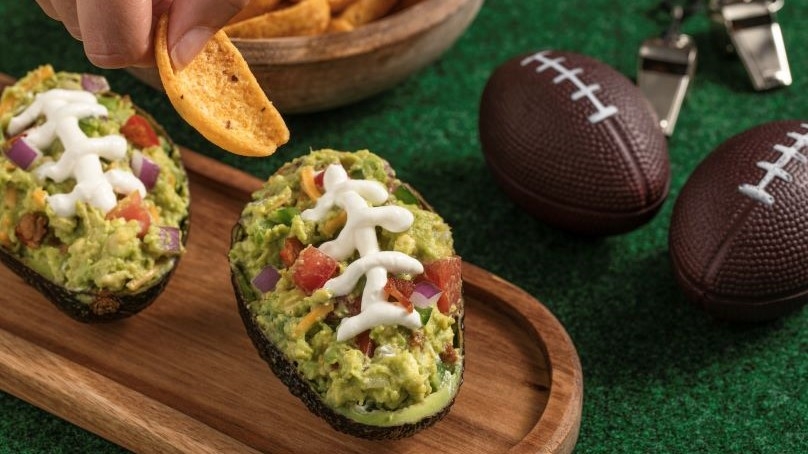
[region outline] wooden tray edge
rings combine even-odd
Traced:
[[[572,452],[577,441],[581,422],[583,399],[583,375],[579,357],[571,339],[561,323],[545,306],[524,290],[494,274],[467,262],[463,262],[464,292],[474,298],[484,302],[497,300],[510,308],[533,333],[540,343],[550,369],[550,391],[548,401],[540,418],[529,433],[509,451],[515,453],[534,453],[538,452],[565,453]],[[486,282],[496,282],[497,286],[482,286]]]

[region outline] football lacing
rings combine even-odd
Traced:
[[[766,187],[776,178],[783,180],[788,183],[793,182],[793,176],[783,168],[793,159],[794,159],[803,164],[808,163],[808,158],[805,154],[801,153],[802,149],[808,147],[808,134],[802,134],[795,132],[788,132],[787,136],[795,140],[795,144],[788,146],[778,144],[774,145],[773,149],[781,154],[778,160],[774,163],[765,161],[760,161],[756,163],[757,167],[766,170],[766,174],[757,185],[743,184],[739,186],[739,191],[755,200],[770,206],[774,204],[776,198],[766,191]],[[802,127],[808,129],[808,123],[803,123]]]
[[[583,98],[587,98],[598,111],[588,116],[589,123],[595,124],[608,118],[618,113],[618,108],[612,105],[606,106],[595,95],[602,87],[598,84],[592,84],[588,85],[579,79],[578,75],[583,73],[583,69],[579,68],[569,69],[561,64],[565,61],[565,57],[553,58],[548,58],[549,51],[542,51],[526,58],[521,61],[521,65],[525,66],[535,61],[542,64],[536,68],[536,72],[540,73],[548,69],[552,69],[560,74],[552,80],[555,85],[567,80],[573,83],[579,89],[570,95],[571,101],[577,101]]]
[[[335,297],[345,296],[356,288],[360,279],[364,278],[360,313],[342,319],[337,329],[337,342],[345,341],[372,327],[382,325],[401,325],[414,330],[422,326],[418,313],[408,311],[401,306],[387,302],[387,295],[384,290],[389,274],[404,273],[414,275],[423,273],[423,265],[416,259],[398,251],[381,251],[379,244],[376,228],[380,227],[391,232],[400,233],[409,229],[415,220],[413,214],[405,208],[397,205],[379,205],[387,201],[389,194],[383,184],[374,180],[352,180],[341,165],[332,164],[325,170],[324,179],[325,193],[317,201],[314,207],[303,211],[300,217],[306,221],[322,221],[334,207],[342,208],[347,214],[346,224],[335,239],[322,243],[318,249],[335,260],[340,261],[346,260],[358,251],[360,257],[349,264],[340,275],[326,281],[323,287]]]
[[[104,172],[101,159],[109,161],[121,161],[127,157],[127,140],[119,134],[111,134],[98,137],[88,137],[80,126],[80,120],[93,117],[103,117],[108,115],[108,109],[98,102],[95,95],[87,91],[58,89],[52,89],[37,94],[31,104],[9,121],[8,134],[17,134],[34,124],[25,134],[24,140],[31,146],[41,151],[51,146],[56,140],[60,141],[64,151],[57,160],[44,162],[32,172],[41,182],[50,179],[59,184],[71,177],[76,182],[70,192],[48,195],[46,201],[58,216],[71,217],[75,215],[77,202],[83,201],[107,213],[118,203],[115,193],[127,195],[137,190],[142,197],[146,195],[145,185],[129,170],[113,168]],[[40,115],[46,117],[44,122],[35,124]]]

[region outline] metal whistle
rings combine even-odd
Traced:
[[[674,25],[661,37],[650,38],[642,43],[639,52],[639,64],[637,80],[638,86],[650,101],[659,119],[660,126],[666,136],[671,136],[673,132],[690,83],[695,73],[697,56],[697,48],[693,39],[689,35],[678,33],[678,26],[681,21],[681,10],[675,10]]]
[[[784,6],[784,0],[710,0],[710,15],[713,22],[720,28],[724,28],[730,39],[727,50],[734,51],[739,55],[756,90],[762,90],[791,85],[792,79],[781,28],[776,18],[776,13]]]

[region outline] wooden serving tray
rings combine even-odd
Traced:
[[[183,158],[191,178],[191,229],[186,253],[165,292],[147,310],[131,318],[110,324],[88,325],[70,320],[9,270],[0,267],[0,389],[133,451],[162,453],[277,452],[393,452],[397,453],[450,452],[571,452],[577,439],[582,407],[582,372],[576,351],[564,328],[542,304],[515,286],[471,264],[463,263],[466,316],[467,369],[456,403],[446,419],[406,440],[378,442],[362,440],[337,432],[305,408],[270,371],[251,344],[238,314],[230,282],[227,258],[230,231],[250,193],[261,185],[261,180],[185,149]]]

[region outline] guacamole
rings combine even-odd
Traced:
[[[188,181],[179,159],[179,151],[152,119],[136,109],[129,98],[110,92],[104,80],[96,76],[54,71],[50,66],[42,66],[4,91],[0,103],[0,208],[0,247],[4,253],[45,279],[67,290],[88,295],[140,292],[165,279],[183,252],[189,201]],[[19,156],[36,156],[31,163]],[[85,303],[90,304],[93,297],[87,296]]]
[[[418,406],[426,406],[432,397],[440,397],[442,407],[449,405],[459,385],[463,361],[462,334],[462,299],[460,289],[460,259],[454,252],[450,228],[437,214],[426,208],[412,190],[396,178],[386,161],[369,151],[347,152],[320,149],[286,164],[272,176],[247,205],[236,228],[229,256],[238,292],[244,298],[252,320],[266,340],[280,350],[324,403],[330,408],[357,421],[378,425],[402,423],[389,415],[394,411],[403,417],[423,417]],[[424,282],[441,290],[439,301],[413,306],[417,285]],[[369,262],[373,255],[388,268],[373,277]],[[261,279],[254,279],[269,270],[276,278],[269,289]],[[373,304],[382,315],[377,318],[365,315]],[[383,300],[372,302],[372,284],[380,287],[376,295]],[[339,189],[351,187],[350,197]],[[357,239],[367,234],[376,239]]]

